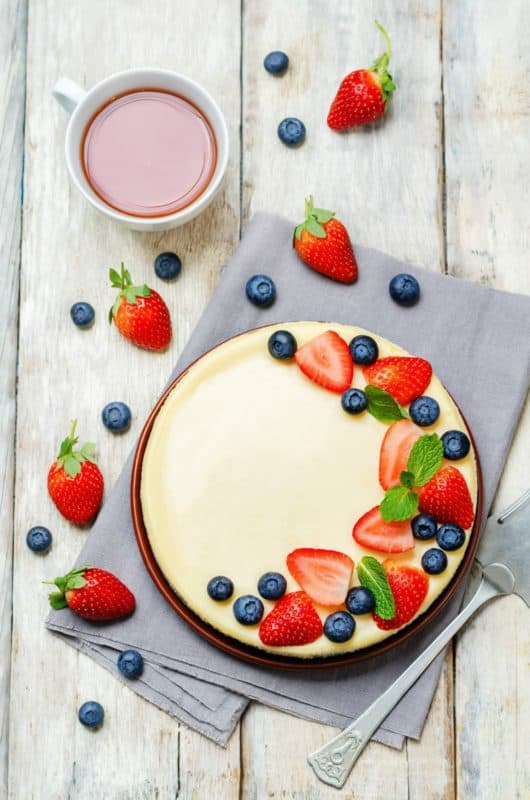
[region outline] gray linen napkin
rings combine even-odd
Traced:
[[[459,403],[474,433],[483,467],[485,511],[489,509],[528,388],[530,365],[530,298],[506,293],[409,266],[377,251],[356,247],[360,277],[351,287],[332,282],[301,265],[291,247],[292,223],[278,216],[257,213],[225,270],[212,300],[196,328],[171,377],[212,346],[237,333],[264,324],[294,320],[336,321],[366,327],[431,361],[436,372]],[[95,627],[67,611],[50,612],[46,626],[117,674],[116,653],[127,646],[142,651],[148,664],[141,679],[129,683],[130,687],[181,721],[219,743],[225,744],[250,698],[302,717],[343,727],[367,707],[425,647],[458,611],[462,591],[429,628],[398,648],[358,666],[322,671],[289,672],[255,667],[219,651],[193,632],[168,606],[149,578],[136,546],[129,507],[130,457],[103,507],[76,563],[92,563],[117,573],[137,596],[137,609],[131,619]],[[396,707],[373,738],[395,747],[402,746],[404,735],[419,739],[443,661],[440,656]],[[389,298],[387,288],[390,277],[403,270],[417,275],[422,288],[422,299],[414,308],[402,309]],[[263,271],[276,281],[278,298],[270,309],[258,309],[247,301],[243,288],[248,277]]]

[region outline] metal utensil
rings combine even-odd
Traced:
[[[482,605],[496,597],[508,595],[514,592],[530,607],[530,488],[505,510],[488,521],[474,562],[481,573],[482,578],[476,592],[462,610],[411,665],[353,723],[308,757],[308,761],[319,779],[332,786],[340,788],[344,785],[353,766],[373,734],[394,707],[433,660],[467,621]]]

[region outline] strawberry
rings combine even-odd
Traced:
[[[50,593],[49,601],[52,608],[59,610],[68,606],[73,612],[87,620],[99,622],[119,619],[133,612],[135,608],[135,598],[131,591],[113,574],[104,570],[87,566],[82,566],[71,571],[65,576],[46,582],[56,586],[59,591]]]
[[[372,365],[363,368],[364,375],[367,383],[374,385],[392,395],[399,404],[405,405],[424,393],[430,382],[432,374],[432,368],[429,362],[421,358],[406,356],[392,356],[376,360]]]
[[[403,565],[387,559],[383,564],[394,599],[396,610],[395,616],[389,620],[383,619],[374,613],[373,617],[376,624],[381,630],[389,630],[398,628],[407,623],[414,617],[426,597],[429,587],[429,579],[424,572],[414,567]]]
[[[351,558],[344,553],[332,550],[308,548],[299,548],[288,555],[286,561],[289,572],[300,586],[314,602],[324,606],[337,607],[344,603],[350,584],[354,563]]]
[[[311,643],[320,637],[323,632],[322,623],[307,594],[303,591],[288,593],[278,602],[263,620],[259,629],[259,635],[263,644],[275,646],[301,645]]]
[[[369,70],[365,69],[358,69],[348,74],[341,83],[328,113],[327,122],[330,128],[337,131],[345,130],[354,126],[362,125],[373,122],[383,116],[387,105],[396,87],[390,74],[387,70],[391,55],[391,44],[388,35],[382,26],[376,21],[376,26],[384,36],[387,47],[386,52],[375,61]]]
[[[94,444],[87,442],[79,450],[75,447],[78,442],[75,432],[77,422],[74,420],[69,436],[61,444],[57,459],[50,467],[47,480],[49,495],[59,511],[66,519],[77,524],[86,524],[94,518],[102,503],[104,488],[104,482],[102,474],[94,459],[93,454]]]
[[[353,364],[347,343],[335,332],[330,330],[325,332],[298,349],[295,354],[295,359],[302,372],[311,380],[332,392],[341,393],[350,387],[353,377]]]
[[[381,515],[379,506],[376,506],[362,516],[354,526],[352,534],[356,542],[363,547],[372,550],[389,553],[400,553],[411,549],[415,546],[411,527],[410,520],[386,522]]]
[[[384,437],[381,448],[379,466],[379,481],[383,489],[387,490],[391,487],[400,485],[400,474],[407,469],[407,460],[413,445],[422,434],[422,430],[409,419],[400,419],[389,427]]]
[[[422,513],[428,513],[435,517],[438,523],[453,523],[465,529],[471,528],[474,518],[473,502],[466,482],[462,474],[456,467],[446,466],[439,470],[429,482],[420,490],[419,499],[419,508]]]
[[[157,292],[145,285],[133,286],[130,274],[125,268],[122,261],[120,274],[115,269],[110,269],[109,274],[112,286],[120,290],[114,303],[109,313],[109,323],[113,321],[122,335],[141,348],[158,351],[163,350],[168,346],[172,335],[169,311],[163,299]]]
[[[312,196],[305,200],[305,221],[295,228],[293,239],[293,245],[301,260],[314,270],[336,281],[344,283],[352,283],[357,279],[358,269],[351,242],[345,226],[338,220],[333,218],[335,213],[324,209],[314,208]]]

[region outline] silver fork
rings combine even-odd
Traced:
[[[495,597],[505,596],[515,592],[530,606],[530,509],[530,488],[516,501],[499,515],[490,519],[483,535],[475,563],[480,570],[482,576],[478,589],[464,608],[400,676],[353,723],[308,757],[308,761],[319,779],[329,785],[340,788],[344,785],[352,768],[372,735],[399,701],[433,660],[444,648],[455,634],[480,607]]]

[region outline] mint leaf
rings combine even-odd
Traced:
[[[400,419],[409,417],[407,411],[401,406],[397,402],[388,392],[375,386],[369,384],[363,389],[368,401],[368,405],[367,409],[369,413],[381,422],[389,423],[397,421]]]
[[[414,486],[423,486],[433,477],[440,467],[443,455],[443,444],[438,434],[434,433],[421,436],[414,444],[409,455],[407,463],[407,471],[414,473]]]
[[[381,515],[386,522],[407,520],[415,514],[418,508],[419,499],[417,494],[405,486],[397,486],[391,488],[387,491],[383,500],[380,506],[380,511]]]
[[[402,471],[400,475],[400,481],[403,486],[412,489],[414,485],[414,480],[415,478],[414,473],[407,471]]]
[[[375,599],[375,611],[381,619],[392,619],[395,615],[395,604],[393,595],[391,591],[386,573],[382,565],[376,558],[370,556],[366,556],[362,558],[357,567],[357,573],[361,584],[372,591]]]

